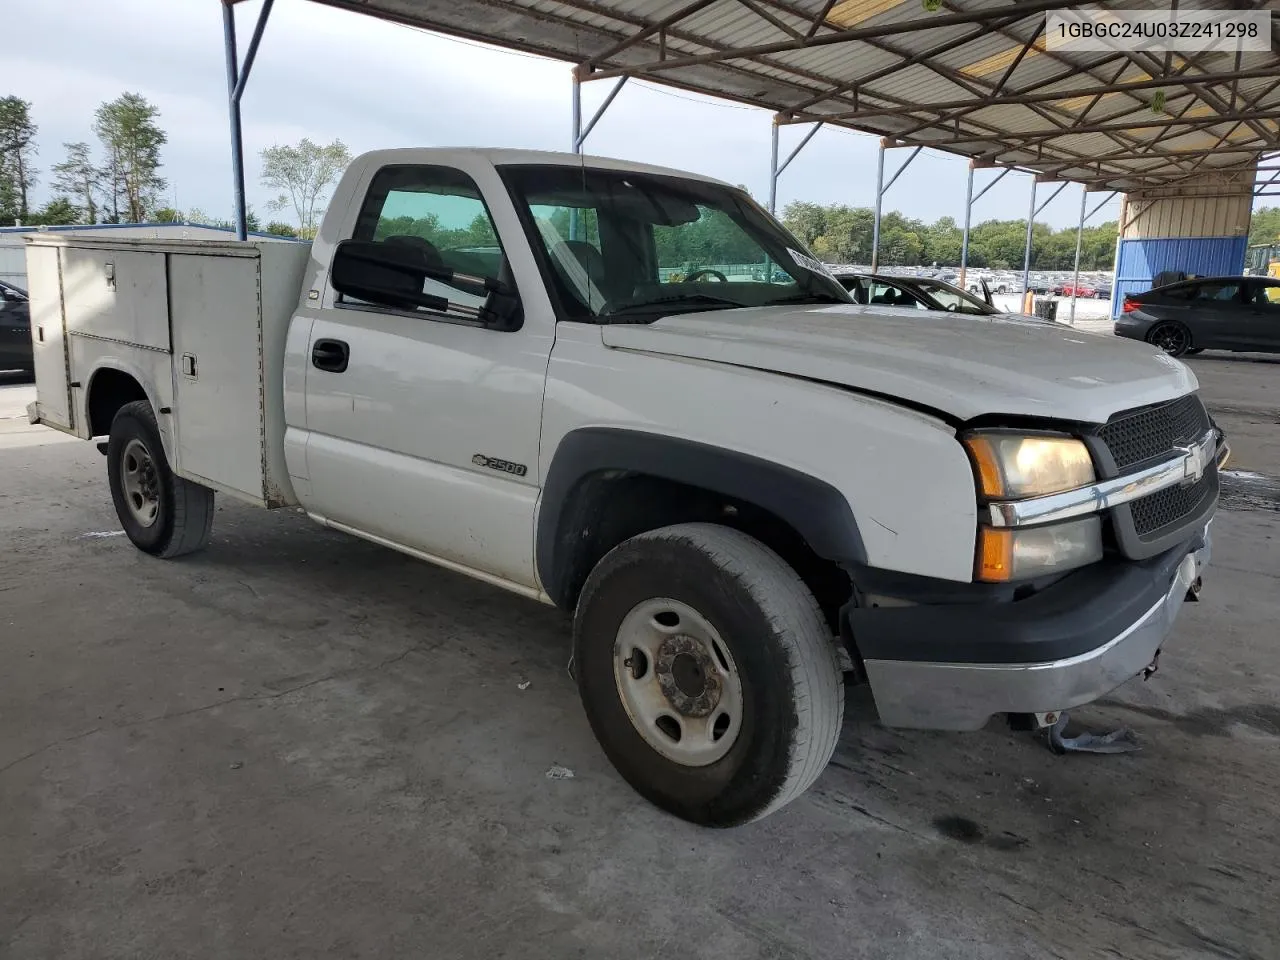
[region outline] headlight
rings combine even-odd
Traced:
[[[1077,520],[1037,527],[1015,529],[983,527],[979,528],[976,579],[991,582],[1004,582],[1028,579],[1085,565],[1101,559],[1103,554],[1100,519],[1095,515]]]
[[[963,440],[975,465],[981,495],[989,499],[1016,499],[1040,496],[1072,489],[1094,483],[1096,476],[1091,458],[1085,443],[1073,437],[1045,435],[1024,435],[1002,432],[982,432],[966,435]]]

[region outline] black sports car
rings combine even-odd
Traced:
[[[1120,336],[1148,341],[1173,356],[1197,353],[1204,349],[1280,352],[1280,280],[1256,277],[1229,276],[1182,281],[1124,297],[1121,314],[1115,319],[1115,333]]]
[[[945,281],[929,278],[863,273],[836,273],[835,277],[853,296],[858,303],[905,307],[980,315],[995,315],[1001,312],[989,303]]]
[[[33,350],[31,336],[29,303],[26,291],[0,280],[0,371],[19,370],[29,373],[33,371]]]

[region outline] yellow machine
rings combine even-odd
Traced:
[[[1246,259],[1246,273],[1250,275],[1280,278],[1280,243],[1252,245],[1248,249]]]

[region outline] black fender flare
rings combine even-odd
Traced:
[[[791,526],[820,558],[853,564],[866,562],[865,546],[850,504],[844,495],[829,483],[789,467],[737,451],[679,438],[624,428],[584,427],[567,433],[558,445],[546,474],[536,528],[535,561],[542,588],[558,606],[569,607],[572,575],[568,554],[571,543],[564,530],[578,486],[592,475],[615,473],[645,475],[693,486],[767,510]]]

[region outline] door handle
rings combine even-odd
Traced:
[[[312,363],[316,368],[330,372],[339,373],[344,372],[348,367],[350,351],[349,345],[344,341],[333,339],[320,339],[314,343],[312,353]]]

